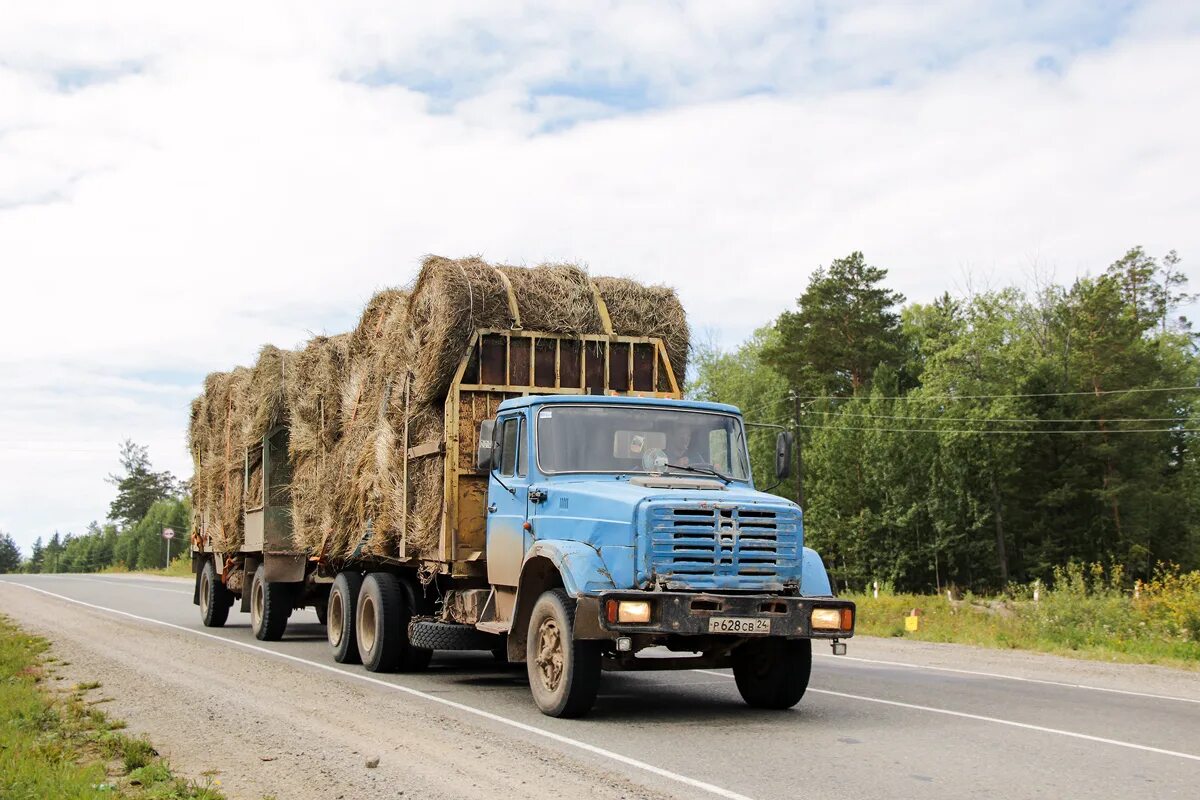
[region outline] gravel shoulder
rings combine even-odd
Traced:
[[[171,630],[146,628],[0,583],[0,604],[26,629],[53,641],[52,654],[69,663],[60,671],[68,681],[100,681],[98,694],[111,699],[105,710],[128,723],[131,734],[146,734],[179,775],[201,780],[210,775],[232,800],[256,800],[269,796],[299,800],[411,797],[493,799],[500,797],[579,798],[650,798],[665,797],[595,766],[514,740],[510,733],[449,718],[420,703],[329,678],[321,672],[232,647],[214,647],[211,642]],[[368,769],[367,760],[379,757],[378,766]]]

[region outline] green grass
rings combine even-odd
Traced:
[[[111,720],[88,700],[88,693],[99,687],[99,683],[82,683],[64,691],[56,688],[53,661],[45,657],[48,642],[23,632],[0,614],[0,796],[6,800],[125,798],[132,800],[223,800],[216,789],[174,777],[169,767],[148,741],[119,733],[125,724]]]
[[[1135,583],[1136,591],[1125,586],[1121,570],[1106,570],[1098,565],[1072,565],[1058,572],[1052,589],[1040,586],[1038,603],[1033,600],[1033,586],[1014,586],[1007,596],[988,598],[969,595],[953,601],[944,596],[881,593],[878,599],[868,593],[844,595],[858,604],[857,634],[970,644],[986,647],[1040,651],[1088,659],[1155,664],[1200,671],[1200,572],[1183,573],[1176,569],[1161,569],[1152,581]],[[906,632],[905,619],[915,607],[920,610],[920,630]]]
[[[186,549],[172,560],[166,568],[153,568],[134,570],[127,569],[123,564],[113,565],[101,570],[102,574],[129,573],[155,575],[171,577],[192,577],[191,556],[190,551]]]

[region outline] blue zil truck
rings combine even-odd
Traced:
[[[745,703],[757,708],[788,709],[801,699],[809,681],[813,640],[825,640],[839,654],[854,631],[854,604],[836,597],[819,554],[804,546],[802,510],[793,502],[757,489],[750,465],[747,426],[735,406],[683,400],[661,340],[651,337],[547,334],[524,330],[480,329],[472,337],[445,400],[444,432],[437,441],[419,442],[405,425],[400,442],[405,466],[399,489],[408,492],[409,465],[430,457],[443,458],[440,542],[436,553],[410,557],[403,542],[387,555],[359,553],[337,561],[292,545],[280,487],[288,476],[285,424],[264,436],[254,463],[262,465],[262,506],[245,512],[245,540],[237,553],[217,553],[201,530],[193,539],[196,597],[206,624],[219,625],[239,599],[259,639],[279,639],[294,609],[313,605],[324,623],[334,659],[376,670],[422,670],[436,650],[484,650],[507,662],[525,662],[534,702],[545,715],[582,716],[592,708],[605,670],[731,668]],[[792,437],[781,430],[776,440],[776,479],[788,476]]]

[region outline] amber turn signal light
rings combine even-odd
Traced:
[[[853,611],[848,608],[814,608],[810,615],[811,629],[816,630],[850,630],[853,626]]]
[[[606,620],[610,623],[649,623],[651,616],[651,604],[647,601],[617,600],[613,599],[606,601],[605,612]]]

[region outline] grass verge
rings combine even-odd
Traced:
[[[113,565],[101,570],[101,574],[128,573],[154,575],[172,577],[192,577],[191,558],[190,551],[186,550],[175,558],[164,568],[156,568],[133,570],[126,569],[123,565]]]
[[[0,614],[0,796],[6,800],[125,798],[132,800],[224,800],[216,788],[175,777],[168,766],[147,740],[122,734],[123,722],[112,720],[95,705],[101,700],[90,696],[100,684],[86,683],[63,689],[56,688],[55,660],[46,657],[47,641],[25,633]]]
[[[1176,569],[1161,569],[1152,581],[1126,586],[1120,570],[1093,565],[1072,565],[1057,572],[1053,586],[1014,586],[1006,596],[989,598],[969,595],[956,599],[935,595],[896,594],[883,590],[877,599],[870,593],[842,595],[858,603],[857,634],[967,644],[996,648],[1032,650],[1095,660],[1158,664],[1200,672],[1200,572],[1183,573]],[[904,620],[914,608],[919,610],[919,630],[907,631]]]

